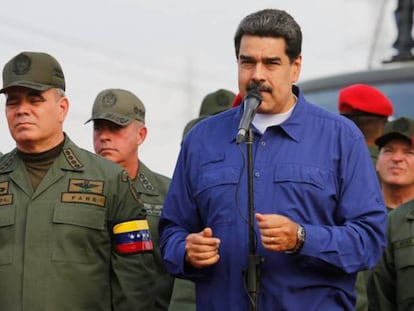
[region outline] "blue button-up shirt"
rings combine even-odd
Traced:
[[[265,250],[261,244],[259,231],[256,225],[257,252],[264,260],[260,267],[260,290],[258,302],[258,310],[353,310],[355,301],[354,286],[357,271],[370,268],[379,260],[385,246],[386,212],[377,178],[363,136],[352,122],[309,103],[294,86],[298,100],[289,119],[278,126],[269,127],[263,134],[254,133],[253,154],[254,211],[265,214],[281,214],[302,225],[306,231],[306,240],[300,253],[294,256],[288,254]],[[197,310],[248,310],[249,306],[242,272],[246,269],[249,247],[246,147],[244,143],[237,145],[235,139],[244,107],[240,106],[206,119],[195,126],[184,141],[177,163],[160,222],[161,247],[167,269],[174,275],[194,280],[196,284],[197,300]],[[201,269],[190,268],[185,262],[185,237],[190,233],[202,231],[206,227],[212,227],[213,235],[221,240],[219,251],[220,259],[215,265]]]

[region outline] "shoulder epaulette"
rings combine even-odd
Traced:
[[[76,156],[74,152],[69,148],[64,148],[63,151],[63,153],[66,159],[69,164],[73,169],[78,170],[84,167],[84,166]]]
[[[13,159],[16,153],[16,149],[5,155],[1,158],[0,167],[0,172],[4,171],[6,168],[10,166],[13,161]]]
[[[143,186],[146,190],[151,191],[155,190],[154,186],[153,186],[144,173],[140,172],[138,175],[139,180],[140,180],[143,185]]]

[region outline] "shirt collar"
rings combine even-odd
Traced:
[[[306,122],[306,116],[308,108],[309,103],[307,102],[299,88],[293,84],[292,89],[293,94],[297,97],[297,101],[295,105],[294,109],[290,117],[280,125],[279,125],[282,130],[292,139],[299,142],[304,135],[305,128],[306,127],[302,125]],[[240,105],[236,108],[232,108],[236,110],[236,111],[232,120],[233,124],[232,129],[233,129],[230,133],[229,141],[234,143],[238,131],[238,127],[243,113],[243,105]]]

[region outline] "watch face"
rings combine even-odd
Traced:
[[[298,231],[298,236],[297,236],[299,241],[304,242],[305,238],[305,231],[303,227],[301,226],[299,226]]]
[[[298,226],[297,235],[297,243],[294,249],[287,251],[285,251],[285,253],[293,255],[296,255],[302,248],[304,244],[305,238],[306,233],[304,228],[302,228],[304,227],[300,225]]]

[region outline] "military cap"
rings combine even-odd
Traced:
[[[230,108],[233,100],[236,95],[232,92],[228,90],[222,89],[217,90],[217,91],[207,94],[202,101],[200,109],[199,116],[207,116],[215,114],[226,110]]]
[[[349,115],[365,113],[368,114],[372,114],[380,116],[387,117],[393,114],[393,106],[390,100],[381,92],[377,89],[371,86],[363,84],[354,84],[343,88],[339,92],[338,109],[341,114]]]
[[[145,123],[145,107],[139,98],[131,92],[123,89],[105,89],[98,94],[93,105],[91,118],[84,123],[87,123],[93,120],[107,120],[122,126],[126,126],[134,120],[137,120]]]
[[[192,127],[200,121],[204,119],[208,116],[213,115],[231,108],[234,99],[236,95],[232,92],[228,90],[222,89],[217,90],[217,91],[207,94],[202,101],[200,108],[199,117],[191,120],[185,125],[183,132],[182,139],[185,137]]]
[[[3,87],[0,91],[0,93],[4,93],[8,87],[17,86],[25,87],[41,91],[47,90],[51,88],[58,88],[65,91],[65,78],[61,67],[57,60],[49,54],[41,52],[21,52],[10,60],[3,68]]]
[[[408,118],[402,117],[390,122],[389,122],[384,126],[384,130],[383,135],[376,139],[375,142],[378,147],[383,147],[386,143],[392,139],[399,138],[408,139],[414,146],[414,120]]]

